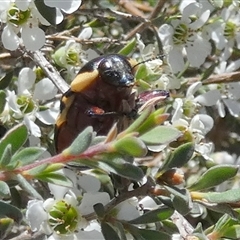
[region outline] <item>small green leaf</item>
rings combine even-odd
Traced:
[[[63,151],[63,154],[69,156],[67,155],[75,156],[80,154],[86,150],[90,145],[92,143],[93,137],[93,130],[92,126],[88,126],[90,127],[85,128],[77,137],[69,147]]]
[[[9,234],[12,229],[14,225],[14,223],[13,219],[9,218],[1,218],[0,221],[0,235],[1,239],[6,239],[7,235]]]
[[[216,8],[222,8],[224,4],[224,0],[209,0],[212,5]]]
[[[22,150],[15,154],[14,155],[12,158],[11,163],[15,162],[19,162],[21,166],[27,165],[34,162],[39,159],[39,158],[43,153],[45,150],[44,148],[36,147],[29,147],[22,149]]]
[[[129,225],[131,224],[127,225],[127,231],[133,236],[135,240],[152,240],[159,239],[170,240],[172,239],[171,236],[166,233],[154,230],[142,229],[138,228],[133,225]]]
[[[177,139],[181,134],[182,133],[178,130],[172,127],[164,126],[157,126],[155,127],[149,131],[141,135],[139,138],[148,145],[153,145],[166,144],[171,142]]]
[[[48,166],[48,164],[44,164],[40,165],[31,169],[26,171],[27,175],[34,176],[36,176],[42,173]]]
[[[52,183],[58,185],[67,187],[71,187],[73,186],[71,181],[66,177],[58,173],[54,172],[49,172],[51,173],[43,173],[35,176],[35,178],[40,180],[43,181],[50,183]]]
[[[31,196],[34,198],[39,199],[43,199],[42,197],[32,185],[20,174],[19,174],[15,176],[16,179],[24,190]]]
[[[19,223],[22,221],[23,216],[20,210],[14,206],[11,205],[5,202],[0,200],[0,216],[4,216],[12,219],[16,222]]]
[[[4,181],[0,181],[0,198],[5,198],[10,196],[10,190],[8,185]]]
[[[139,229],[139,231],[140,235],[144,238],[143,239],[147,240],[154,239],[158,239],[171,240],[172,238],[171,236],[166,233],[154,230],[143,229]]]
[[[135,76],[136,79],[145,79],[145,78],[148,74],[148,69],[146,65],[147,64],[142,64],[140,65],[139,65],[136,73]]]
[[[190,160],[194,152],[194,144],[190,142],[191,143],[186,143],[180,146],[168,155],[166,159],[160,169],[160,171],[169,169],[173,168],[177,168],[181,167]]]
[[[96,18],[89,22],[83,25],[83,27],[88,27],[97,28],[106,26],[106,24],[110,24],[115,21],[116,18],[109,16],[108,17],[104,17],[104,19],[102,19]]]
[[[123,158],[116,156],[107,155],[107,157],[101,160],[100,161],[103,167],[102,169],[104,170],[104,169],[123,177],[133,180],[138,181],[140,181],[144,176],[143,170],[138,167],[130,163],[126,162]]]
[[[154,127],[163,123],[169,116],[169,114],[165,113],[163,113],[164,109],[162,107],[151,114],[147,119],[137,130],[138,131],[140,135],[148,131]]]
[[[10,162],[12,155],[11,148],[12,150],[11,144],[8,144],[4,150],[0,160],[0,168],[6,169],[6,167]]]
[[[131,53],[134,49],[136,45],[136,38],[133,38],[130,42],[126,43],[128,44],[118,52],[120,54],[126,56]]]
[[[90,167],[93,168],[98,168],[108,172],[111,172],[117,175],[136,181],[140,181],[144,176],[142,169],[132,164],[125,161],[120,155],[112,154],[106,154],[101,157],[102,158],[94,159],[83,159],[79,160],[80,163]]]
[[[7,132],[0,142],[0,158],[1,160],[4,151],[7,146],[8,145],[10,144],[12,148],[12,154],[13,154],[26,142],[28,135],[28,131],[25,125],[21,124],[17,125]]]
[[[185,215],[189,213],[191,209],[190,205],[191,201],[191,198],[189,192],[185,189],[180,189],[176,187],[172,186],[164,186],[171,194],[172,203],[175,210],[176,210],[183,215]]]
[[[118,135],[122,136],[120,135],[126,135],[124,134],[130,133],[135,131],[141,126],[151,113],[153,108],[151,107],[147,107],[149,108],[146,108],[138,118],[125,130],[121,133]]]
[[[146,212],[146,213],[139,217],[128,222],[131,224],[144,224],[158,222],[164,220],[168,218],[173,214],[174,210],[166,207],[162,208],[161,208]]]
[[[1,90],[0,91],[0,115],[2,113],[5,107],[6,101],[6,95],[5,91]]]
[[[233,177],[237,174],[239,168],[237,166],[229,165],[216,165],[207,170],[193,185],[188,188],[192,191],[194,191],[201,190],[213,187],[220,184],[225,181]]]
[[[5,76],[3,76],[0,80],[0,88],[1,90],[7,88],[11,81],[13,76],[13,71],[8,72]]]
[[[202,228],[202,224],[200,223],[198,223],[192,234],[192,235],[197,237],[198,240],[209,240],[209,239],[206,235]]]
[[[233,239],[240,239],[240,225],[238,224],[230,226],[229,226],[225,232],[224,232],[223,236],[224,238]]]
[[[146,155],[147,154],[147,150],[146,146],[142,141],[137,138],[132,136],[127,136],[129,137],[124,137],[116,141],[113,145],[113,146],[118,152],[129,155],[135,157],[142,157]]]
[[[102,203],[98,203],[93,206],[94,210],[99,218],[103,218],[105,214],[105,210],[103,204]]]
[[[36,6],[36,7],[40,13],[50,24],[55,25],[56,23],[56,18],[57,14],[56,9],[55,7],[50,7],[45,5],[44,0],[34,0],[34,2]]]
[[[207,68],[203,73],[201,77],[200,81],[202,81],[206,79],[212,75],[216,67],[219,63],[220,62],[215,61],[217,62],[215,62],[210,65],[211,66]]]
[[[216,223],[214,227],[214,231],[220,232],[221,231],[224,229],[227,229],[229,227],[230,221],[230,216],[228,214],[224,214]]]
[[[223,192],[215,192],[201,193],[203,198],[210,202],[215,203],[227,203],[236,202],[240,201],[240,190],[239,188],[237,189],[231,189],[227,191]]]
[[[105,239],[106,240],[120,240],[119,236],[118,235],[114,229],[107,223],[106,222],[102,222],[101,225],[102,232]]]

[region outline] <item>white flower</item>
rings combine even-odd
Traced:
[[[82,1],[80,0],[70,0],[66,1],[50,0],[44,0],[45,5],[49,6],[50,7],[55,7],[57,11],[57,16],[56,23],[58,24],[62,22],[63,18],[63,14],[61,13],[61,9],[64,12],[69,14],[72,13],[77,10],[80,6]]]
[[[138,210],[138,199],[135,197],[128,199],[122,202],[115,207],[115,209],[117,212],[116,218],[122,220],[129,221],[134,219],[140,216],[140,212]]]
[[[20,0],[12,1],[4,1],[0,8],[0,21],[6,23],[6,25],[3,30],[1,37],[3,44],[6,49],[12,50],[16,50],[20,43],[24,44],[27,50],[34,51],[40,49],[44,45],[45,41],[45,34],[43,30],[38,27],[39,22],[45,25],[49,25],[49,23],[41,16],[36,7],[33,1],[26,0],[18,1]],[[21,37],[18,36],[20,33]]]
[[[238,49],[240,48],[240,35],[239,31],[240,23],[240,17],[239,8],[238,8],[233,4],[232,4],[227,8],[222,9],[221,18],[216,21],[215,21],[210,25],[209,32],[216,45],[216,47],[220,50],[222,50],[221,58],[219,58],[223,61],[226,61],[231,55],[235,44]]]
[[[240,106],[239,102],[240,96],[240,83],[238,82],[234,82],[232,83],[219,85],[218,88],[220,88],[222,94],[221,95],[221,99],[218,100],[217,105],[218,110],[220,118],[221,117],[225,117],[226,113],[225,108],[226,106],[229,112],[232,116],[239,117],[240,115]],[[240,60],[236,60],[236,61],[229,62],[229,64],[228,65],[226,61],[222,61],[215,69],[215,72],[219,74],[233,72],[240,68]]]
[[[49,184],[49,187],[54,198],[49,198],[45,201],[41,200],[32,200],[28,202],[26,217],[33,232],[34,231],[41,231],[46,234],[52,236],[47,239],[94,239],[95,236],[98,239],[104,239],[101,230],[99,223],[95,220],[88,222],[83,216],[94,212],[93,206],[98,203],[105,205],[110,202],[110,196],[104,192],[97,192],[100,188],[100,183],[98,179],[88,174],[83,174],[79,175],[75,172],[69,169],[64,169],[59,172],[64,172],[66,176],[70,178],[74,186],[70,187],[58,186],[54,184]],[[80,187],[84,187],[84,189],[80,189]]]
[[[157,49],[155,48],[157,47],[152,44],[150,44],[146,46],[145,45],[141,39],[139,33],[137,36],[137,40],[139,47],[142,60],[147,62],[144,63],[148,72],[148,75],[151,76],[151,85],[158,89],[168,90],[169,89],[178,89],[180,86],[180,80],[176,78],[177,77],[173,74],[168,65],[163,65],[163,62],[159,54],[155,56]],[[166,56],[162,56],[163,59]],[[152,80],[154,77],[155,81]]]
[[[182,9],[182,15],[181,19],[174,19],[171,21],[171,25],[167,24],[163,24],[159,29],[159,35],[162,42],[164,46],[171,47],[168,56],[169,63],[171,66],[173,72],[176,73],[184,69],[184,60],[183,56],[186,54],[188,61],[192,67],[200,67],[201,63],[202,65],[209,54],[211,50],[211,45],[208,39],[207,35],[205,35],[203,30],[201,29],[208,19],[210,15],[210,10],[203,11],[202,5],[194,1],[193,2],[185,1],[185,4]],[[193,21],[192,19],[193,14],[197,18]]]
[[[1,120],[5,123],[9,120],[8,124],[11,120],[11,119],[18,122],[23,121],[29,130],[31,134],[37,137],[41,137],[41,132],[39,126],[34,123],[37,117],[43,122],[47,124],[54,124],[56,117],[58,113],[58,104],[51,105],[51,102],[44,107],[50,107],[42,112],[39,106],[40,102],[52,99],[57,93],[57,89],[50,79],[44,78],[35,84],[36,76],[35,72],[29,68],[24,68],[19,72],[19,77],[17,83],[17,92],[6,90],[7,95],[6,99],[7,103],[6,103],[4,111],[0,115]]]

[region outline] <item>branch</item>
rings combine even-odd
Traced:
[[[155,185],[155,184],[152,179],[148,177],[147,182],[143,185],[131,191],[126,192],[114,198],[104,207],[105,211],[103,212],[107,212],[111,210],[119,204],[124,201],[133,197],[148,196],[150,191]],[[89,221],[95,219],[97,217],[95,212],[94,212],[87,215],[83,216],[85,218]]]
[[[28,54],[38,66],[40,66],[44,72],[49,78],[56,86],[61,92],[62,93],[66,92],[69,88],[68,84],[65,81],[60,75],[56,69],[51,65],[40,51],[37,51],[33,52],[28,52]]]
[[[125,38],[125,40],[129,40],[131,38],[137,33],[141,33],[144,29],[150,25],[151,25],[151,20],[157,17],[159,13],[163,7],[166,1],[167,0],[159,0],[153,11],[149,17],[149,18],[145,20],[146,21],[140,24],[136,27],[129,33],[128,34]]]
[[[76,42],[83,44],[87,44],[104,43],[109,43],[118,45],[122,44],[123,45],[127,44],[127,41],[121,41],[118,39],[111,39],[106,37],[98,38],[84,39],[80,39],[76,37],[72,36],[64,36],[63,33],[58,34],[50,35],[46,36],[46,39],[56,41],[61,41],[74,40]],[[68,32],[66,31],[65,30],[65,34],[68,35]]]
[[[204,85],[213,84],[218,84],[235,82],[239,82],[240,80],[240,71],[236,71],[238,72],[224,73],[215,75],[211,75],[210,77],[205,80],[202,81],[203,86]],[[201,78],[199,77],[195,77],[193,78],[188,78],[187,86],[188,85],[190,85],[198,81],[201,81]]]

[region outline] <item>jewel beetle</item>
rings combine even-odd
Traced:
[[[60,105],[60,113],[56,121],[55,128],[55,134],[54,136],[56,152],[59,153],[70,145],[80,132],[84,130],[88,126],[92,126],[97,135],[106,135],[116,121],[117,123],[118,131],[121,131],[127,127],[132,120],[131,114],[136,112],[136,97],[133,88],[135,81],[135,76],[136,66],[140,64],[133,59],[117,54],[111,54],[98,57],[85,64],[80,70],[75,78],[72,82],[68,91],[63,94]],[[160,94],[167,96],[168,93],[163,90]]]

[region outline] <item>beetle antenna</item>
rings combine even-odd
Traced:
[[[133,66],[132,69],[133,69],[139,65],[144,63],[148,62],[158,59],[164,60],[162,59],[167,55],[163,54],[160,54],[162,55],[158,55],[156,56],[142,61]]]

